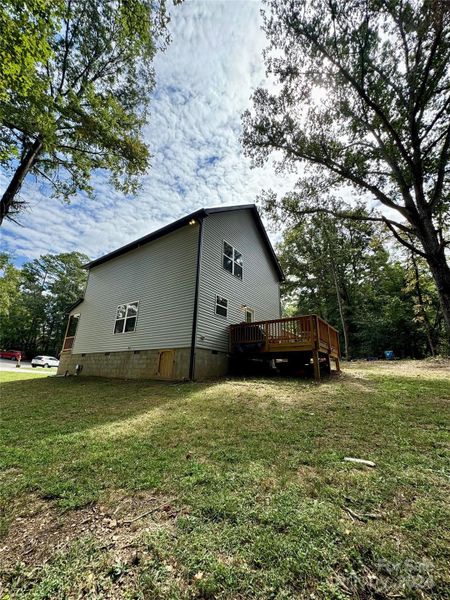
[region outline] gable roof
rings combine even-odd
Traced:
[[[284,275],[266,231],[258,211],[254,204],[245,204],[247,205],[228,206],[213,208],[202,208],[149,234],[119,248],[101,257],[90,262],[84,266],[89,269],[101,264],[164,236],[186,225],[193,219],[200,220],[212,214],[242,210],[250,210],[253,216],[256,226],[260,233],[280,281],[284,280]]]

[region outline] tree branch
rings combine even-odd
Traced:
[[[386,224],[387,218],[382,216],[376,217],[369,215],[361,215],[354,213],[343,212],[331,209],[320,207],[315,208],[310,208],[300,209],[299,214],[304,215],[321,213],[328,214],[338,219],[373,222]],[[388,219],[389,223],[406,233],[412,235],[415,233],[412,229],[401,223]]]
[[[446,168],[449,156],[450,140],[450,124],[447,129],[446,137],[441,151],[439,165],[436,182],[431,200],[428,205],[432,207],[436,205],[440,199],[443,188],[444,181],[445,177]]]
[[[343,66],[341,62],[332,56],[325,47],[318,39],[308,33],[306,29],[300,29],[299,34],[304,36],[328,61],[336,67],[346,80],[357,93],[360,97],[378,116],[388,132],[392,137],[403,158],[411,168],[414,166],[410,156],[405,148],[399,135],[379,105],[369,96],[364,88],[360,85],[352,74]]]
[[[427,258],[427,255],[422,251],[417,248],[400,236],[396,230],[391,222],[387,218],[384,222],[393,235],[398,242],[413,252],[423,257],[423,258]]]

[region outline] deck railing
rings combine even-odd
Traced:
[[[230,326],[230,351],[273,352],[279,350],[315,349],[339,355],[339,339],[337,330],[316,315],[305,315],[295,317],[248,323],[235,324]]]

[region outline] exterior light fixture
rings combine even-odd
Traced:
[[[196,224],[196,220],[195,219],[191,219],[188,224],[190,225],[194,225]]]

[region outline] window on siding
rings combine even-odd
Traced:
[[[74,337],[76,333],[79,320],[80,316],[79,314],[74,314],[69,317],[69,321],[67,330],[66,337]]]
[[[137,319],[139,302],[133,302],[126,304],[122,304],[117,307],[116,317],[114,331],[115,335],[117,333],[131,332],[135,331]]]
[[[250,323],[254,321],[254,310],[252,309],[247,307],[245,310],[245,321],[248,323]]]
[[[227,309],[228,303],[227,299],[224,298],[218,295],[216,297],[215,312],[217,315],[221,315],[222,316],[227,317]]]
[[[235,248],[225,241],[223,243],[223,268],[225,269],[238,278],[241,279],[243,278],[243,263],[242,254]]]

